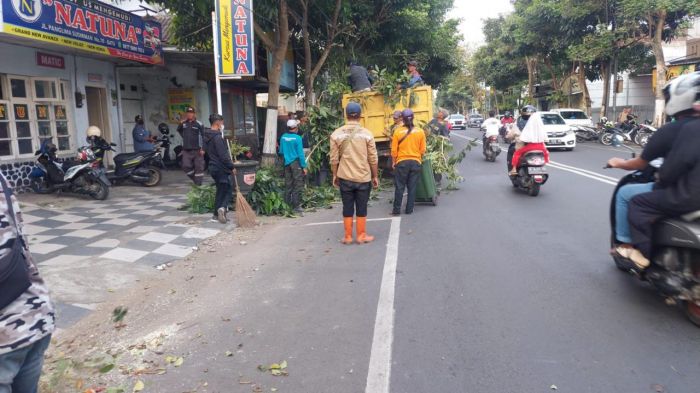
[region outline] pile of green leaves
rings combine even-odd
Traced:
[[[203,186],[192,185],[191,190],[187,193],[186,198],[187,198],[185,208],[188,212],[196,214],[202,214],[211,212],[214,210],[216,189],[214,185],[201,185]]]
[[[305,209],[310,209],[327,208],[340,197],[339,192],[337,189],[330,185],[323,185],[318,187],[306,187],[302,196],[302,207]]]
[[[293,212],[290,206],[284,200],[284,180],[278,168],[269,166],[265,166],[258,169],[256,176],[256,180],[253,189],[247,194],[247,199],[251,206],[259,215],[272,216],[276,215],[283,216],[291,216]]]
[[[472,140],[462,149],[456,152],[453,144],[449,138],[433,134],[428,134],[427,143],[427,152],[423,159],[432,161],[433,171],[435,175],[444,174],[448,181],[446,189],[450,190],[454,190],[458,189],[458,184],[465,180],[460,174],[457,165],[462,162],[466,156],[467,152],[477,145],[476,139]]]
[[[371,71],[375,81],[372,89],[379,92],[383,95],[385,104],[393,107],[400,103],[405,107],[412,107],[417,104],[418,97],[413,94],[411,89],[402,89],[400,85],[409,81],[410,77],[406,72],[399,72],[393,73],[384,68],[380,68],[376,65]]]

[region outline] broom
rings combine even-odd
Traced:
[[[256,224],[256,216],[254,211],[240,191],[236,175],[234,175],[234,181],[236,189],[236,199],[235,203],[236,217],[239,227],[248,228],[253,228]]]

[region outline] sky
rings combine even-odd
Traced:
[[[460,30],[465,38],[465,43],[471,46],[478,46],[483,44],[484,38],[482,32],[483,19],[497,16],[500,14],[506,14],[512,11],[513,7],[510,0],[454,0],[454,9],[448,13],[449,17],[462,20],[460,26]]]

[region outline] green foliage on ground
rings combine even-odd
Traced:
[[[195,214],[200,214],[209,213],[214,210],[216,190],[215,185],[201,185],[203,186],[192,185],[192,187],[186,196],[186,204],[184,208],[189,212]]]

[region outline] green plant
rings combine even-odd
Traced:
[[[411,104],[411,99],[412,93],[407,94],[405,90],[400,87],[401,84],[407,82],[411,78],[404,72],[393,73],[384,68],[380,68],[376,66],[372,69],[372,73],[376,76],[376,80],[373,86],[373,90],[377,91],[383,95],[385,104],[393,107],[394,106],[403,101],[404,106],[412,106],[407,104]]]
[[[333,108],[323,105],[308,108],[310,138],[312,147],[308,159],[308,168],[311,173],[315,173],[320,169],[328,166],[328,160],[330,152],[330,136],[334,130],[343,125],[343,118],[339,108]]]
[[[460,174],[457,165],[462,162],[466,156],[467,152],[477,145],[476,139],[471,140],[464,148],[454,153],[454,144],[447,137],[431,134],[426,123],[420,125],[426,131],[427,139],[427,152],[424,159],[430,160],[432,164],[434,175],[444,174],[448,181],[447,190],[454,190],[458,189],[457,185],[465,180]]]
[[[191,189],[187,194],[187,199],[185,207],[188,212],[196,214],[201,214],[211,212],[214,210],[215,198],[216,190],[214,185],[201,185],[203,186],[192,185]]]
[[[325,208],[329,207],[334,201],[339,200],[340,195],[338,190],[332,186],[328,185],[323,185],[318,187],[313,187],[307,186],[302,195],[302,207],[306,209],[312,209]]]
[[[284,216],[292,216],[292,209],[284,200],[284,180],[279,174],[277,168],[270,166],[260,167],[256,174],[256,182],[251,192],[247,195],[247,199],[251,206],[259,214],[269,216],[277,215]]]
[[[250,151],[250,147],[248,146],[237,143],[235,140],[229,140],[229,145],[230,151],[232,158],[234,161],[238,161],[237,157]]]

